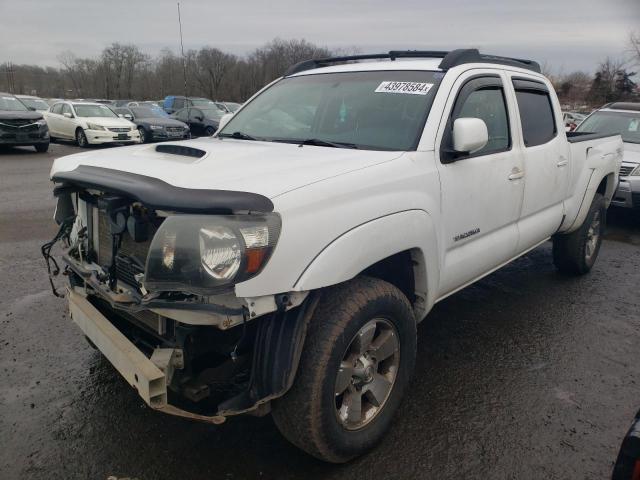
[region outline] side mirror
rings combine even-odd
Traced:
[[[124,118],[130,121],[133,121],[133,116],[130,114],[124,114]]]
[[[230,121],[233,116],[233,113],[228,113],[224,115],[223,115],[220,120],[219,122],[218,131],[219,131]]]
[[[32,111],[36,111],[36,108],[31,106],[27,107],[28,109],[28,110]]]
[[[71,113],[67,112],[63,113],[63,116],[70,119],[74,117],[73,116]]]
[[[487,127],[484,121],[478,118],[459,118],[454,121],[452,134],[453,144],[453,150],[459,153],[472,154],[482,149],[488,143],[488,132]]]

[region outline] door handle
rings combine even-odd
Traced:
[[[560,167],[566,166],[568,164],[568,160],[565,157],[561,156],[560,159],[560,161],[558,161],[557,166]]]
[[[512,173],[507,178],[511,181],[520,179],[524,177],[524,171],[523,171],[516,167],[512,168]]]

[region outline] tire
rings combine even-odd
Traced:
[[[604,196],[596,192],[588,213],[581,227],[575,231],[568,234],[559,234],[553,237],[553,260],[556,267],[561,272],[573,275],[583,275],[589,272],[595,263],[602,243],[606,221],[606,209]]]
[[[138,131],[140,136],[140,143],[143,144],[148,142],[147,136],[145,131],[143,127],[138,127]]]
[[[310,322],[295,381],[291,389],[282,397],[273,402],[272,415],[279,430],[291,443],[321,460],[334,463],[343,463],[371,449],[382,439],[390,425],[414,370],[416,354],[416,323],[409,300],[394,286],[384,281],[368,277],[358,277],[353,280],[324,290]],[[349,407],[350,400],[359,396],[362,400],[361,411],[371,413],[370,418],[358,414],[358,410]],[[366,338],[373,338],[364,356],[359,354],[367,343]],[[362,363],[361,359],[370,353],[372,363]],[[374,357],[378,355],[387,357],[380,362]],[[380,389],[376,399],[376,384]],[[382,376],[387,382],[379,382]],[[355,372],[360,369],[359,377]],[[382,352],[384,346],[387,353]]]
[[[39,153],[45,153],[48,151],[49,147],[49,142],[45,143],[35,144],[34,146],[35,150]]]
[[[215,127],[209,126],[205,129],[205,135],[208,136],[213,136],[216,131]]]
[[[85,132],[80,128],[76,130],[76,142],[79,147],[83,148],[87,148],[89,145]]]

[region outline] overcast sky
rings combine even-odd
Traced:
[[[300,0],[210,0],[181,0],[185,48],[197,48],[207,45],[242,55],[274,38],[302,38],[328,48],[358,47],[362,53],[401,49],[448,49],[474,46],[490,53],[532,58],[545,63],[557,74],[579,69],[593,71],[597,63],[606,56],[621,57],[625,52],[629,31],[640,30],[640,0]],[[149,54],[157,54],[164,46],[177,50],[179,41],[175,0],[0,0],[0,61],[58,66],[57,56],[67,49],[79,56],[97,56],[104,47],[112,42],[133,43]]]

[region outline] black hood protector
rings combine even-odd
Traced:
[[[255,193],[222,190],[192,189],[177,187],[155,178],[137,174],[93,166],[82,165],[71,171],[57,173],[52,178],[53,182],[61,183],[54,190],[54,194],[73,189],[93,189],[130,198],[154,209],[197,214],[226,214],[236,211],[267,212],[273,211],[274,206],[269,198]]]

